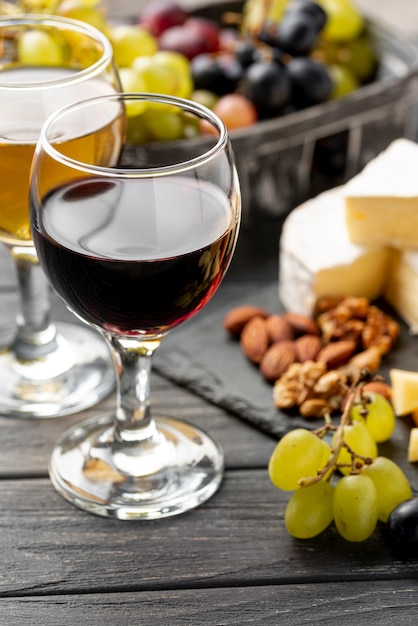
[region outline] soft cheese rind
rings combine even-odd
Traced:
[[[350,239],[355,243],[363,245],[380,244],[402,249],[418,247],[418,144],[410,140],[402,138],[392,142],[387,149],[367,164],[364,169],[344,186],[347,228]]]
[[[318,297],[343,295],[365,296],[371,299],[378,297],[382,292],[385,280],[390,251],[382,246],[362,246],[354,244],[350,241],[346,227],[343,188],[339,187],[325,192],[295,209],[287,217],[283,226],[280,242],[279,277],[279,296],[283,305],[287,310],[307,315],[312,315]]]

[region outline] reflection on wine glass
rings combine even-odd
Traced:
[[[113,364],[106,344],[98,333],[85,325],[60,322],[53,325],[50,320],[49,285],[40,267],[31,237],[29,215],[29,171],[36,143],[43,123],[52,112],[72,101],[120,90],[120,82],[113,60],[112,48],[105,36],[86,24],[57,17],[23,16],[0,18],[0,242],[4,243],[16,265],[20,299],[16,336],[7,347],[2,346],[0,357],[0,413],[25,417],[53,417],[79,411],[96,403],[112,390],[115,381]],[[111,164],[118,155],[103,146],[101,157],[103,164]],[[50,175],[54,177],[52,165]]]
[[[223,474],[223,453],[217,444],[201,430],[180,420],[152,416],[150,404],[151,357],[166,334],[199,311],[215,293],[231,261],[237,238],[241,209],[239,185],[230,144],[224,125],[215,115],[199,105],[184,100],[149,94],[118,94],[75,103],[52,115],[44,125],[34,158],[31,181],[31,218],[35,246],[42,266],[55,290],[75,313],[104,334],[113,353],[117,374],[118,400],[116,414],[87,420],[64,434],[55,446],[50,463],[50,476],[57,491],[74,504],[96,514],[123,519],[159,518],[180,513],[200,504],[216,492]],[[206,136],[164,142],[147,141],[149,127],[173,115],[190,128],[206,127]],[[118,166],[101,167],[100,148],[105,133],[118,148],[123,144]],[[134,133],[145,141],[133,152],[125,139]],[[86,163],[84,151],[76,147],[88,143],[90,160]],[[54,181],[50,175],[51,167],[58,173]],[[73,134],[79,126],[80,136]]]

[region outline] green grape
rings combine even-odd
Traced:
[[[154,55],[157,51],[158,47],[157,41],[153,35],[143,28],[134,25],[122,24],[112,28],[109,36],[113,46],[114,57],[118,67],[127,67],[131,66],[137,57]]]
[[[356,90],[359,86],[359,81],[351,70],[343,65],[339,64],[333,64],[327,67],[333,84],[331,96],[334,99],[342,97]]]
[[[369,465],[365,465],[361,470],[361,475],[368,476],[373,482],[377,491],[378,501],[378,516],[379,520],[386,522],[393,509],[401,503],[412,497],[412,492],[410,484],[406,476],[400,467],[391,460],[385,457],[379,456]]]
[[[176,76],[171,69],[163,65],[154,63],[154,56],[141,56],[136,58],[132,64],[132,68],[146,86],[146,91],[149,92],[169,95],[173,95],[176,88]]]
[[[90,8],[95,7],[101,3],[103,1],[101,0],[77,0],[79,5],[84,7],[88,7]],[[55,0],[51,0],[53,1]]]
[[[104,14],[92,3],[88,4],[85,0],[63,0],[56,10],[56,14],[60,16],[81,21],[88,24],[107,34],[109,30]]]
[[[185,75],[188,76],[190,75],[190,65],[188,59],[182,54],[174,51],[166,50],[159,50],[154,56],[154,62],[171,68],[176,71]]]
[[[352,41],[347,44],[347,51],[345,63],[358,78],[362,83],[372,79],[377,67],[377,57],[372,45],[369,36],[366,34]]]
[[[270,479],[273,484],[280,489],[287,490],[292,490],[297,489],[299,480],[305,477],[314,476],[323,468],[323,461],[327,451],[329,456],[330,450],[329,445],[310,431],[302,428],[298,428],[285,434],[276,446],[270,458],[268,469]]]
[[[119,73],[122,89],[125,92],[142,92],[147,91],[147,86],[143,78],[130,68],[120,68]],[[128,117],[134,117],[144,112],[147,107],[147,103],[144,101],[137,100],[127,101],[125,106]]]
[[[25,12],[38,13],[44,12],[48,12],[53,13],[55,9],[57,4],[57,0],[25,0],[24,4],[25,6]]]
[[[23,32],[19,39],[17,49],[20,62],[27,65],[42,65],[55,66],[62,65],[65,60],[66,52],[59,44],[52,35],[44,31],[32,31]]]
[[[344,440],[354,452],[361,456],[365,457],[376,458],[378,452],[376,444],[365,425],[364,420],[356,420],[351,424],[344,426],[343,434]],[[337,463],[349,467],[339,467],[340,472],[344,474],[350,474],[352,461],[349,451],[343,446],[337,459]],[[335,445],[337,436],[334,432],[333,441],[333,445]],[[355,461],[361,463],[363,462],[359,459]]]
[[[182,116],[174,110],[164,109],[158,110],[154,108],[148,108],[143,116],[143,122],[146,127],[148,134],[155,140],[174,140],[183,137],[183,123]]]
[[[153,61],[155,65],[162,66],[170,71],[175,81],[174,86],[172,89],[172,95],[184,98],[190,98],[193,88],[193,82],[191,74],[189,61],[185,56],[177,52],[168,50],[166,51],[158,51],[153,57]]]
[[[333,509],[335,525],[340,535],[345,539],[352,542],[360,542],[366,540],[374,532],[378,518],[378,497],[376,489],[372,480],[367,476],[361,474],[342,477],[338,482],[335,488],[333,503]]]
[[[201,135],[200,121],[202,121],[193,114],[184,113],[182,114],[183,120],[183,134],[185,138],[193,138]]]
[[[135,115],[132,110],[128,111],[127,130],[127,138],[130,143],[135,144],[141,144],[146,143],[149,139],[149,135],[145,126],[142,115]]]
[[[119,68],[119,75],[123,91],[126,92],[142,92],[146,91],[147,85],[143,77],[132,68]]]
[[[288,532],[293,536],[297,538],[304,539],[311,538],[318,535],[330,525],[333,519],[333,501],[334,487],[327,481],[320,480],[312,485],[307,487],[300,488],[293,493],[287,505],[285,513],[285,525]]]
[[[192,92],[191,97],[192,100],[210,109],[214,107],[219,98],[220,97],[210,91],[203,89],[199,89],[201,90],[196,90]]]
[[[352,420],[365,420],[366,427],[369,432],[376,443],[381,443],[390,439],[396,427],[396,417],[392,406],[388,400],[379,394],[371,392],[365,392],[364,395],[367,401],[365,404],[360,403],[356,403],[353,407],[351,414]],[[364,408],[368,412],[363,416]]]
[[[345,41],[353,39],[359,36],[364,29],[365,23],[362,15],[355,5],[351,0],[318,0],[318,3],[321,4],[327,15],[327,21],[322,32],[324,39],[331,41]]]

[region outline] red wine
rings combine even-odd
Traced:
[[[185,177],[162,177],[142,180],[133,179],[123,180],[96,178],[83,179],[55,189],[47,195],[39,208],[31,199],[33,216],[33,236],[40,262],[52,286],[70,308],[83,319],[99,328],[119,334],[149,336],[164,332],[196,313],[211,297],[219,285],[229,265],[235,246],[239,222],[238,207],[232,205],[225,194],[212,184]]]

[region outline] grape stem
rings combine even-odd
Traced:
[[[335,426],[332,424],[330,414],[324,415],[325,425],[313,432],[318,436],[322,438],[330,431],[336,431],[334,445],[331,449],[331,454],[327,463],[315,476],[301,478],[298,482],[299,487],[305,487],[310,486],[324,479],[330,481],[334,473],[339,467],[351,467],[352,473],[356,473],[357,469],[358,461],[362,461],[362,464],[371,464],[373,460],[369,457],[365,457],[358,454],[344,441],[344,428],[352,423],[351,413],[354,403],[358,400],[359,390],[361,398],[363,385],[369,380],[369,373],[367,372],[360,372],[358,379],[352,384],[347,393],[344,406],[339,425]],[[347,449],[352,459],[352,463],[349,465],[338,464],[338,458],[343,446]]]

